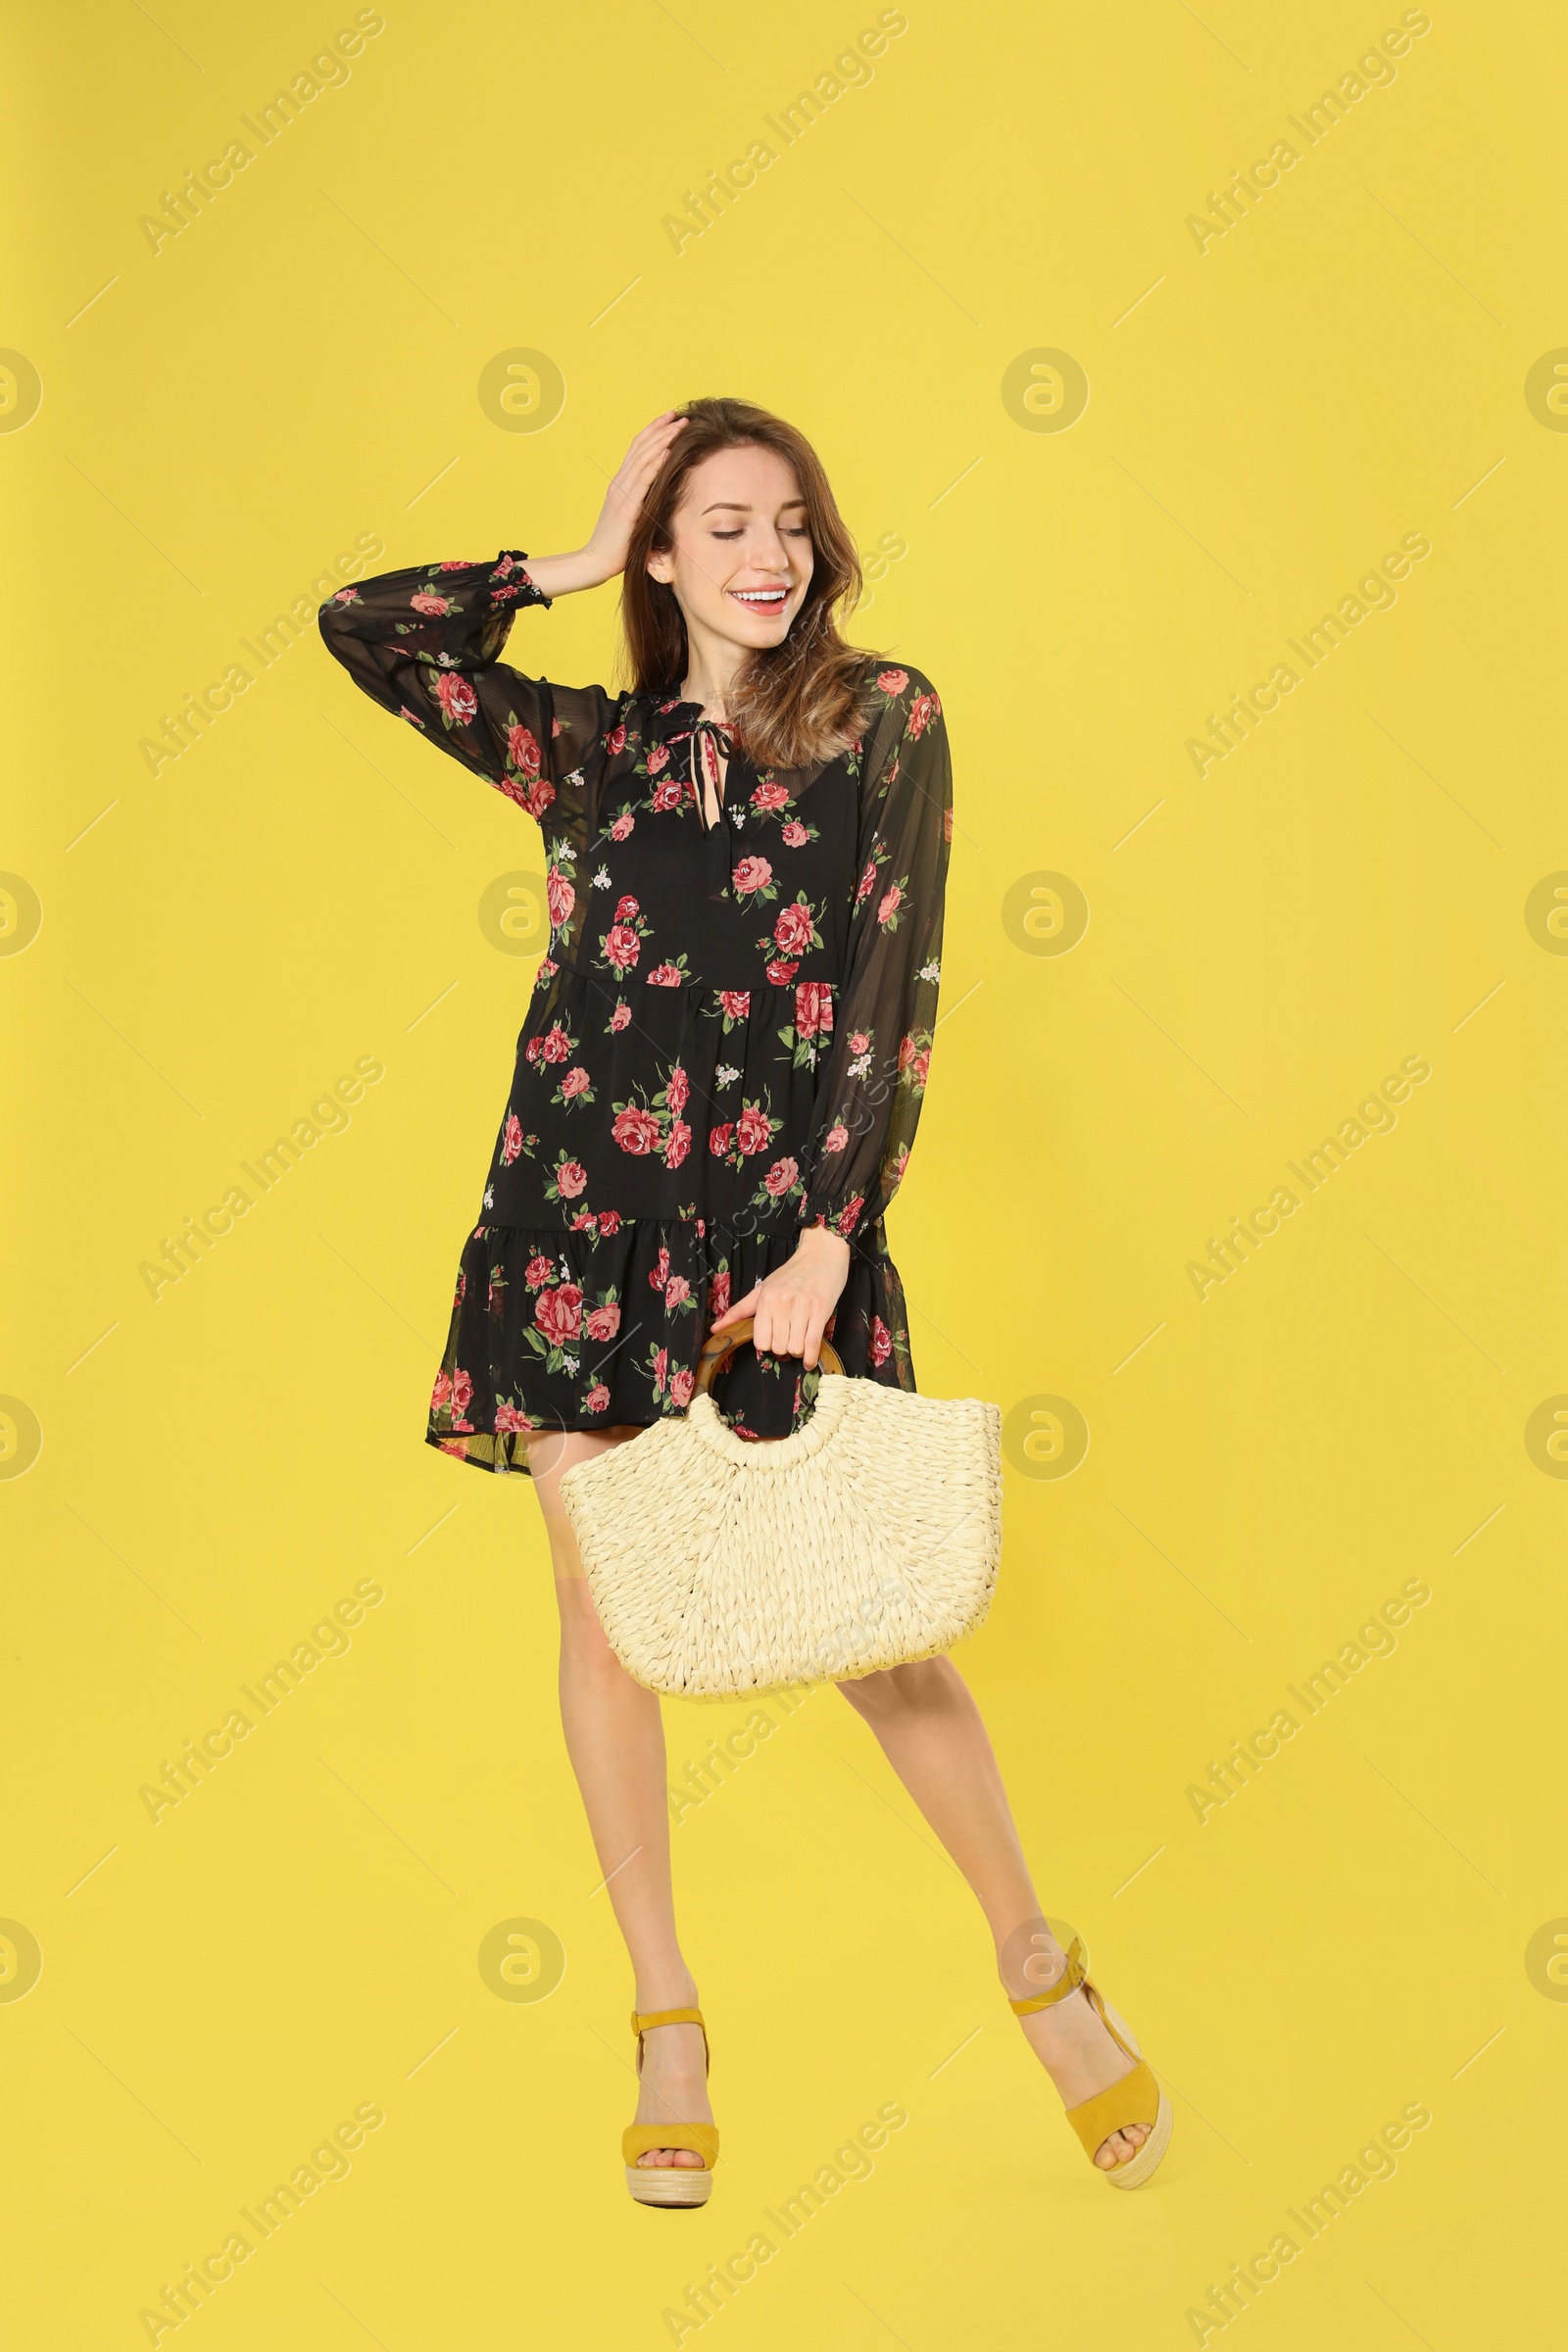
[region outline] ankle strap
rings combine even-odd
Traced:
[[[1075,1937],[1065,1956],[1065,1966],[1061,1978],[1049,1990],[1037,1996],[1009,2000],[1009,2006],[1014,2014],[1021,2017],[1040,2011],[1064,1999],[1087,1981],[1087,1969],[1081,1939]]]
[[[710,2071],[710,2053],[704,2017],[700,2009],[693,2007],[682,2007],[655,2013],[639,2013],[634,2010],[631,2015],[632,2029],[637,2037],[636,2072],[641,2077],[644,2052],[644,2034],[648,2030],[672,2024],[694,2024],[702,2031],[705,2050],[705,2075]],[[670,2143],[661,2141],[648,2143],[662,2145]]]

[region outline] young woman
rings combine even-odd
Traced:
[[[469,1465],[531,1474],[550,1539],[562,1626],[561,1691],[565,1739],[634,1975],[641,2098],[624,2141],[628,2187],[645,2204],[704,2202],[718,2145],[706,2087],[707,2035],[673,1917],[663,1738],[658,1698],[627,1675],[603,1636],[558,1488],[566,1468],[688,1404],[705,1336],[754,1319],[754,1348],[729,1376],[723,1409],[745,1437],[782,1437],[808,1411],[824,1333],[851,1374],[914,1388],[904,1302],[882,1225],[913,1142],[932,1043],[952,807],[948,746],[939,698],[920,672],[848,647],[836,622],[859,597],[860,568],[817,456],[799,430],[748,403],[708,398],[658,417],[634,439],[586,544],[568,555],[435,564],[347,587],[320,611],[325,644],[371,698],[518,803],[542,828],[551,926],[475,1229],[465,1246],[428,1442]],[[1002,1981],[1092,2160],[1115,2185],[1141,2185],[1165,2150],[1171,2110],[1130,2036],[1043,1920],[983,1723],[955,1666],[944,1656],[840,1685],[974,1891],[994,1936]],[[564,688],[500,661],[515,612],[621,576],[632,689]]]

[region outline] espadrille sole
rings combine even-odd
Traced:
[[[625,2167],[627,2188],[633,2199],[643,2205],[672,2210],[692,2209],[706,2204],[711,2193],[712,2176],[709,2170],[690,2167]]]

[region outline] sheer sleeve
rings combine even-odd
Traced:
[[[538,818],[545,814],[563,778],[588,769],[612,720],[614,705],[602,687],[567,688],[522,674],[498,659],[518,609],[552,602],[529,580],[521,551],[504,551],[491,563],[445,563],[389,572],[344,589],[318,609],[322,640],[360,687],[390,712],[405,719]]]
[[[838,997],[831,1049],[817,1100],[816,1125],[808,1166],[802,1220],[847,1236],[882,1215],[902,1180],[920,1114],[936,1020],[945,887],[952,831],[951,760],[939,697],[919,672],[885,668],[876,681],[888,700],[864,742],[858,886],[851,925],[846,977]]]

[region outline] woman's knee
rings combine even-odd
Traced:
[[[868,1721],[881,1721],[921,1712],[945,1700],[956,1672],[945,1656],[901,1665],[836,1686],[851,1705]]]

